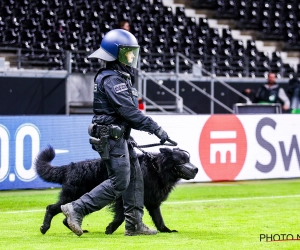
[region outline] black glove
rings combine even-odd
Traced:
[[[132,148],[137,147],[138,146],[134,139],[131,137],[128,139],[128,144],[130,144]]]
[[[167,133],[160,127],[153,133],[160,139],[161,139],[160,142],[162,144],[164,144],[168,138],[169,138]]]

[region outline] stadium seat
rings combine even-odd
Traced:
[[[285,63],[283,63],[283,75],[281,76],[285,77],[292,78],[295,73],[295,70],[293,66],[289,64]]]
[[[153,3],[154,5],[163,6],[163,1],[161,0],[153,0]]]
[[[2,45],[7,46],[12,46],[19,47],[20,45],[20,38],[17,32],[13,29],[7,29],[9,30],[4,30],[2,34],[3,35],[2,40]]]
[[[217,2],[217,0],[192,0],[192,6],[195,8],[203,8],[212,9],[216,9],[218,5]]]
[[[173,71],[175,67],[173,63],[175,59],[175,52],[179,52],[198,61],[202,60],[203,66],[208,69],[216,68],[216,74],[229,75],[234,75],[234,71],[244,74],[243,68],[250,62],[264,71],[267,67],[278,69],[287,74],[293,70],[275,59],[268,62],[259,55],[254,41],[248,42],[246,48],[238,41],[232,38],[231,29],[223,29],[219,35],[219,30],[209,26],[207,18],[200,17],[197,23],[195,17],[187,17],[185,7],[176,6],[173,13],[172,7],[164,5],[163,0],[122,0],[118,1],[96,0],[83,0],[79,1],[69,0],[63,1],[55,0],[39,1],[17,0],[2,0],[0,4],[0,47],[6,47],[11,46],[26,49],[29,56],[27,62],[34,59],[35,54],[41,59],[51,61],[53,67],[58,68],[63,65],[57,58],[67,51],[88,53],[98,47],[104,34],[114,28],[118,27],[118,21],[122,19],[130,20],[131,31],[137,38],[141,46],[141,55],[147,57],[141,66],[147,70],[164,71]],[[239,23],[242,28],[252,28],[261,29],[261,35],[280,37],[288,43],[287,49],[293,49],[300,47],[299,36],[299,4],[291,0],[271,0],[267,2],[243,0],[211,0],[199,1],[193,0],[192,5],[215,11],[216,17],[240,19]],[[98,69],[87,63],[85,57],[75,58],[73,68],[81,72],[87,72]],[[187,72],[191,71],[190,65],[183,62],[180,66],[180,70]],[[42,43],[45,48],[39,53],[33,53],[32,48],[40,47]],[[253,74],[261,74],[252,67]]]
[[[239,14],[238,12],[239,8],[238,1],[236,0],[218,0],[217,3],[216,15],[219,17],[226,18],[231,18],[235,19],[237,18]]]

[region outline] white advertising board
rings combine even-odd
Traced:
[[[182,116],[156,115],[151,116],[168,134],[170,138],[178,143],[178,147],[189,152],[191,157],[190,161],[199,168],[199,172],[193,182],[241,180],[283,178],[291,178],[300,177],[300,116],[296,115],[283,114],[281,115],[275,114],[273,115],[216,115]],[[149,144],[158,142],[158,138],[154,135],[150,136],[145,132],[133,130],[132,135],[139,145]],[[157,152],[159,147],[145,148],[145,150],[151,152]]]

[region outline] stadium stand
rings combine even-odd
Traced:
[[[58,70],[64,68],[65,51],[72,51],[72,71],[84,73],[95,72],[98,68],[97,61],[89,61],[86,56],[93,50],[97,48],[104,34],[111,29],[117,27],[118,20],[125,19],[130,20],[132,33],[137,37],[142,47],[140,67],[147,72],[175,72],[175,53],[179,52],[191,59],[202,64],[204,68],[214,73],[218,76],[262,77],[270,70],[274,71],[283,77],[287,77],[294,73],[297,68],[281,61],[279,52],[270,57],[265,53],[259,52],[254,41],[248,41],[246,46],[240,41],[233,38],[230,29],[226,27],[220,34],[218,29],[210,27],[207,18],[187,17],[184,6],[177,6],[174,12],[170,6],[165,6],[162,0],[126,0],[116,1],[94,0],[67,1],[49,0],[38,1],[18,0],[3,0],[0,4],[1,13],[0,24],[0,42],[1,52],[19,50],[20,60],[19,66],[26,68],[40,67]],[[214,11],[217,17],[235,19],[241,29],[259,29],[263,39],[285,40],[285,49],[299,49],[298,19],[299,5],[296,0],[284,0],[264,2],[260,1],[234,0],[215,0],[197,1],[192,1],[194,8],[208,8]],[[181,62],[179,70],[183,72],[191,73],[192,69],[187,62]]]
[[[29,70],[32,75],[34,70],[66,71],[66,78],[69,86],[66,103],[66,109],[73,113],[91,113],[91,88],[92,77],[99,67],[99,63],[96,58],[91,60],[86,57],[98,47],[104,34],[110,30],[118,27],[119,20],[124,19],[130,22],[132,32],[138,39],[141,46],[140,68],[138,86],[139,92],[147,103],[147,112],[152,109],[175,112],[202,113],[232,113],[232,105],[237,102],[238,97],[232,97],[229,90],[239,95],[244,88],[243,83],[255,88],[258,83],[263,83],[268,72],[273,71],[277,73],[278,82],[284,85],[293,74],[299,72],[298,23],[298,13],[299,3],[295,0],[281,0],[268,2],[241,0],[205,0],[201,1],[191,0],[71,0],[2,0],[0,4],[0,53],[2,68]],[[275,41],[282,45],[268,48],[261,45],[267,39],[271,43]],[[288,58],[286,51],[296,52],[298,57]],[[248,31],[256,36],[238,35]],[[214,100],[214,92],[218,95],[220,102]],[[198,106],[199,94],[204,97]],[[224,82],[219,87],[214,82]],[[212,101],[218,104],[214,108]]]

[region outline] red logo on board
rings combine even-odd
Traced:
[[[241,170],[245,161],[247,150],[247,141],[245,131],[241,122],[235,115],[213,115],[208,119],[203,128],[200,136],[199,147],[199,152],[201,163],[205,172],[213,181],[234,180]]]

